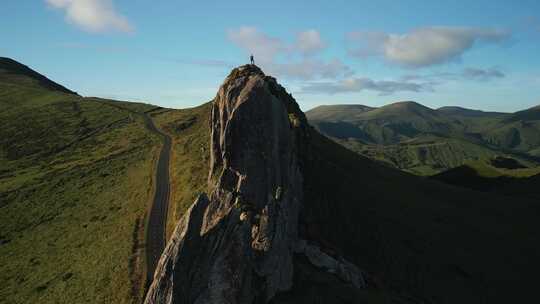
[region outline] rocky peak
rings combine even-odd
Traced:
[[[277,164],[288,165],[281,157],[285,157],[286,152],[296,153],[296,141],[306,134],[307,121],[304,115],[293,98],[276,81],[273,77],[267,76],[257,67],[253,65],[246,65],[234,69],[226,79],[220,88],[214,101],[211,119],[211,148],[210,185],[214,185],[216,181],[212,177],[222,169],[224,162],[228,162],[233,167],[243,170],[251,176],[261,174],[259,165],[266,167],[273,163]],[[275,168],[279,176],[281,168]]]
[[[202,194],[186,213],[178,225],[161,258],[145,303],[268,303],[279,293],[293,289],[295,254],[302,253],[316,266],[338,273],[345,274],[344,279],[360,285],[360,276],[350,272],[351,266],[329,256],[302,240],[299,234],[299,215],[303,202],[303,182],[301,156],[304,152],[308,140],[307,121],[294,99],[271,77],[267,76],[255,65],[247,65],[235,68],[225,80],[214,99],[211,117],[211,163],[208,182],[210,195]]]

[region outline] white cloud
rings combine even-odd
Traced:
[[[295,42],[290,44],[278,38],[272,37],[260,31],[254,27],[245,26],[237,29],[231,29],[227,31],[228,39],[238,46],[251,53],[262,62],[270,62],[276,59],[276,55],[285,54],[291,55],[298,54],[306,56],[315,54],[323,50],[326,46],[321,37],[319,32],[315,30],[309,30],[297,33]]]
[[[64,10],[68,21],[69,22],[74,24],[86,31],[93,32],[104,32],[109,30],[113,30],[123,32],[133,32],[133,27],[125,17],[117,13],[111,0],[45,0],[49,5],[55,8]]]
[[[443,72],[419,75],[420,74],[412,74],[404,75],[401,79],[405,81],[416,81],[421,80],[439,84],[448,81],[472,80],[477,81],[488,81],[503,78],[507,75],[499,69],[495,67],[487,68],[488,69],[468,67],[459,72]]]
[[[319,33],[314,30],[299,32],[293,42],[289,43],[278,38],[270,36],[253,27],[239,27],[241,28],[228,30],[227,35],[228,39],[247,53],[254,55],[256,63],[269,73],[278,76],[300,79],[335,78],[352,75],[352,70],[339,60],[335,59],[328,61],[315,58],[313,57],[322,51],[326,46]]]
[[[284,42],[277,38],[271,37],[257,30],[256,28],[244,26],[237,29],[227,31],[228,39],[241,48],[254,55],[258,61],[265,63],[272,62],[279,53],[287,51],[287,47]]]
[[[477,80],[485,81],[498,78],[504,78],[505,74],[499,70],[495,68],[484,69],[474,68],[467,68],[463,70],[462,74],[465,78]]]
[[[275,63],[268,67],[268,71],[273,74],[286,76],[292,78],[303,79],[326,78],[337,78],[341,76],[349,76],[353,74],[352,70],[348,66],[344,65],[341,61],[336,59],[326,62],[320,60],[304,59],[300,62],[281,64],[279,63]]]
[[[332,82],[316,82],[306,85],[301,88],[301,93],[316,93],[331,94],[357,92],[366,90],[378,92],[381,95],[390,95],[394,93],[404,91],[415,92],[432,91],[433,89],[431,83],[420,83],[405,81],[394,81],[386,80],[378,81],[368,78],[349,78],[340,81]]]
[[[510,36],[509,32],[496,29],[473,28],[463,27],[428,27],[419,29],[403,34],[396,34],[380,32],[353,32],[348,34],[348,40],[351,45],[349,49],[349,54],[353,56],[362,57],[376,55],[381,56],[389,62],[403,66],[416,68],[421,67],[444,63],[454,60],[458,60],[463,53],[472,48],[475,44],[482,43],[500,43],[506,40]]]
[[[315,30],[307,30],[309,31],[304,31],[297,34],[295,47],[301,52],[306,55],[311,55],[318,52],[326,47],[326,45],[323,41],[321,37],[319,32]]]
[[[525,18],[525,24],[528,28],[528,29],[533,31],[534,32],[540,32],[540,18],[536,16],[529,16]]]

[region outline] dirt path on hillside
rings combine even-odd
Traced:
[[[157,166],[155,170],[155,184],[156,186],[148,217],[145,239],[146,261],[146,288],[152,283],[155,270],[166,244],[166,226],[170,192],[169,170],[172,141],[171,137],[157,128],[149,112],[161,109],[159,106],[143,113],[111,103],[103,102],[103,104],[123,110],[138,115],[142,116],[145,122],[145,126],[149,131],[154,133],[163,138],[163,145],[160,152]],[[102,128],[108,128],[115,124],[125,120],[126,119],[122,119]]]
[[[156,187],[152,204],[150,210],[148,220],[148,225],[146,231],[146,239],[147,287],[151,284],[156,267],[166,242],[165,237],[165,232],[170,192],[169,171],[169,167],[171,147],[171,137],[158,129],[155,125],[149,114],[145,112],[144,116],[146,127],[152,132],[156,133],[164,139],[162,147],[159,156],[157,167],[155,173],[155,183]]]

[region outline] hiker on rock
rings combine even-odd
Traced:
[[[252,53],[250,56],[250,61],[253,66],[254,64],[254,57]]]

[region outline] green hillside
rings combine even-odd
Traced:
[[[493,193],[516,197],[524,197],[540,199],[540,167],[532,168],[528,168],[513,159],[499,157],[488,161],[471,161],[452,169],[436,174],[429,178],[449,184],[478,191]]]
[[[335,301],[335,294],[341,294],[340,301],[344,303],[480,303],[504,303],[535,298],[533,285],[538,254],[537,240],[540,223],[537,219],[538,200],[531,198],[508,197],[484,193],[446,185],[385,167],[342,147],[312,131],[305,176],[306,205],[301,216],[307,235],[330,251],[342,254],[370,274],[373,285],[366,292],[347,297],[349,291],[332,289],[317,283],[318,278],[305,274],[309,278],[297,283],[303,288],[292,301],[283,303],[311,303],[318,299],[324,303]]]
[[[28,88],[30,87],[47,89],[70,94],[77,94],[61,85],[54,82],[26,66],[12,59],[4,57],[0,57],[0,81],[4,86],[9,85],[24,86]]]
[[[520,111],[510,115],[488,130],[485,135],[486,141],[503,149],[509,150],[513,150],[534,155],[536,150],[540,147],[540,124],[540,105],[523,111]]]
[[[79,303],[100,302],[129,303],[138,302],[141,296],[140,284],[143,277],[142,250],[145,215],[153,190],[153,167],[161,141],[145,129],[141,113],[155,107],[148,105],[81,97],[13,60],[2,58],[0,64],[0,257],[0,298],[7,303]]]
[[[337,140],[337,142],[348,148],[372,159],[377,160],[396,168],[418,175],[428,176],[438,172],[459,166],[468,161],[482,159],[488,159],[498,156],[497,152],[461,139],[446,138],[428,135],[412,139],[398,144],[388,145],[370,145],[362,143],[356,139]]]
[[[444,171],[461,165],[468,161],[485,159],[507,155],[520,160],[530,166],[536,166],[539,162],[537,150],[540,144],[539,130],[540,118],[535,108],[512,114],[474,110],[457,107],[444,107],[434,110],[414,102],[409,101],[393,103],[379,108],[374,108],[358,105],[321,106],[306,112],[309,122],[319,131],[352,150],[400,169],[419,175],[429,175]]]
[[[160,141],[146,130],[141,115],[108,105],[108,101],[81,97],[11,60],[1,59],[0,64],[0,237],[0,298],[7,303],[66,303],[101,302],[132,303],[142,296],[137,288],[144,269],[139,266],[139,261],[144,258],[140,249],[146,209],[152,194],[152,168]],[[137,103],[133,109],[144,111],[154,107]]]

